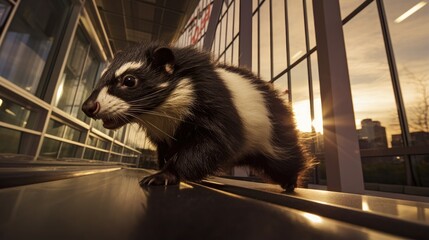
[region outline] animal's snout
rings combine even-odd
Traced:
[[[88,101],[86,101],[82,106],[82,111],[88,116],[92,118],[94,118],[99,111],[100,110],[100,106],[99,102],[90,100]]]

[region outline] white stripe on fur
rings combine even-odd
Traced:
[[[267,109],[263,95],[249,80],[236,73],[230,72],[222,68],[218,68],[217,72],[232,95],[232,99],[244,126],[245,146],[242,151],[252,151],[252,149],[259,150],[272,156],[276,156],[272,143],[272,125],[269,116],[269,110]]]
[[[141,62],[137,62],[131,61],[133,62],[128,62],[124,64],[115,71],[115,77],[118,77],[128,70],[133,69],[137,69],[143,66],[143,63]]]
[[[181,121],[191,114],[191,107],[195,100],[195,93],[190,79],[185,78],[180,80],[180,81],[172,93],[168,97],[162,105],[153,110],[153,114],[141,114],[139,123],[145,127],[148,132],[153,137],[167,142],[171,141],[174,134]]]
[[[116,115],[119,113],[123,113],[127,111],[130,107],[128,103],[121,99],[108,93],[107,92],[108,88],[107,87],[103,87],[100,91],[97,97],[96,101],[98,101],[100,105],[100,109],[98,115],[102,116],[109,115]]]

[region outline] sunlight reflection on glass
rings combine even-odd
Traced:
[[[310,222],[319,224],[323,222],[323,219],[321,217],[314,214],[308,213],[303,213],[303,216],[309,220]]]
[[[403,14],[397,18],[396,18],[394,22],[397,23],[399,23],[403,21],[416,12],[426,5],[427,3],[423,1],[420,2],[411,8]]]

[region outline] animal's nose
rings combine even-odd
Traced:
[[[82,106],[82,111],[88,116],[94,118],[99,111],[100,110],[100,106],[99,102],[95,101],[86,101]]]

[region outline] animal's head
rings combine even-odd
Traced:
[[[110,64],[103,72],[97,86],[87,100],[83,104],[82,109],[86,115],[95,119],[102,119],[104,128],[115,129],[135,120],[140,118],[142,114],[148,113],[165,105],[181,81],[175,75],[175,57],[172,49],[156,45],[144,46],[139,45],[128,49],[117,54]]]

